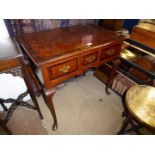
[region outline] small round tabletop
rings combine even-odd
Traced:
[[[126,104],[127,108],[132,116],[136,118],[142,124],[155,129],[155,87],[140,85],[136,85],[132,87],[127,91],[127,92],[125,100],[126,100]]]

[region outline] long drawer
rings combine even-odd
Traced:
[[[52,65],[48,67],[48,71],[50,76],[50,80],[52,80],[58,78],[59,78],[66,75],[71,73],[77,70],[78,70],[78,57],[74,58],[73,58],[69,60],[65,60],[60,63],[54,65],[50,64]]]

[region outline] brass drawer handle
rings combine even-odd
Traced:
[[[107,51],[107,54],[110,56],[114,54],[114,49],[110,49],[112,50]]]
[[[86,61],[91,62],[93,62],[94,61],[96,57],[94,56],[90,56],[86,58]]]
[[[67,66],[62,67],[64,68],[60,68],[60,72],[67,73],[69,71],[70,67],[69,65]]]

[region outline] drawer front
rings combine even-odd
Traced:
[[[117,47],[112,47],[114,48],[110,48],[101,50],[100,60],[104,60],[103,59],[111,57],[117,54],[118,52],[117,51]]]
[[[50,76],[50,80],[51,80],[64,76],[77,70],[78,70],[78,58],[75,58],[70,60],[64,61],[53,66],[49,66],[48,69],[48,71]]]
[[[94,62],[98,60],[98,55],[99,51],[94,51],[94,52],[87,54],[83,56],[82,57],[82,65],[86,65]]]

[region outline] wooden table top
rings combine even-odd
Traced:
[[[98,26],[90,24],[83,26],[76,26],[65,28],[59,28],[52,30],[37,32],[36,32],[29,34],[24,34],[18,37],[18,40],[29,56],[35,64],[36,66],[40,66],[41,64],[55,59],[62,56],[70,54],[72,55],[75,51],[78,52],[83,52],[83,50],[85,50],[106,44],[110,43],[113,41],[118,39],[117,35],[112,31],[110,31]]]
[[[21,54],[17,48],[17,46],[15,44],[15,40],[14,40],[10,38],[6,38],[4,39],[0,39],[0,61],[2,61],[14,58],[21,56]]]

